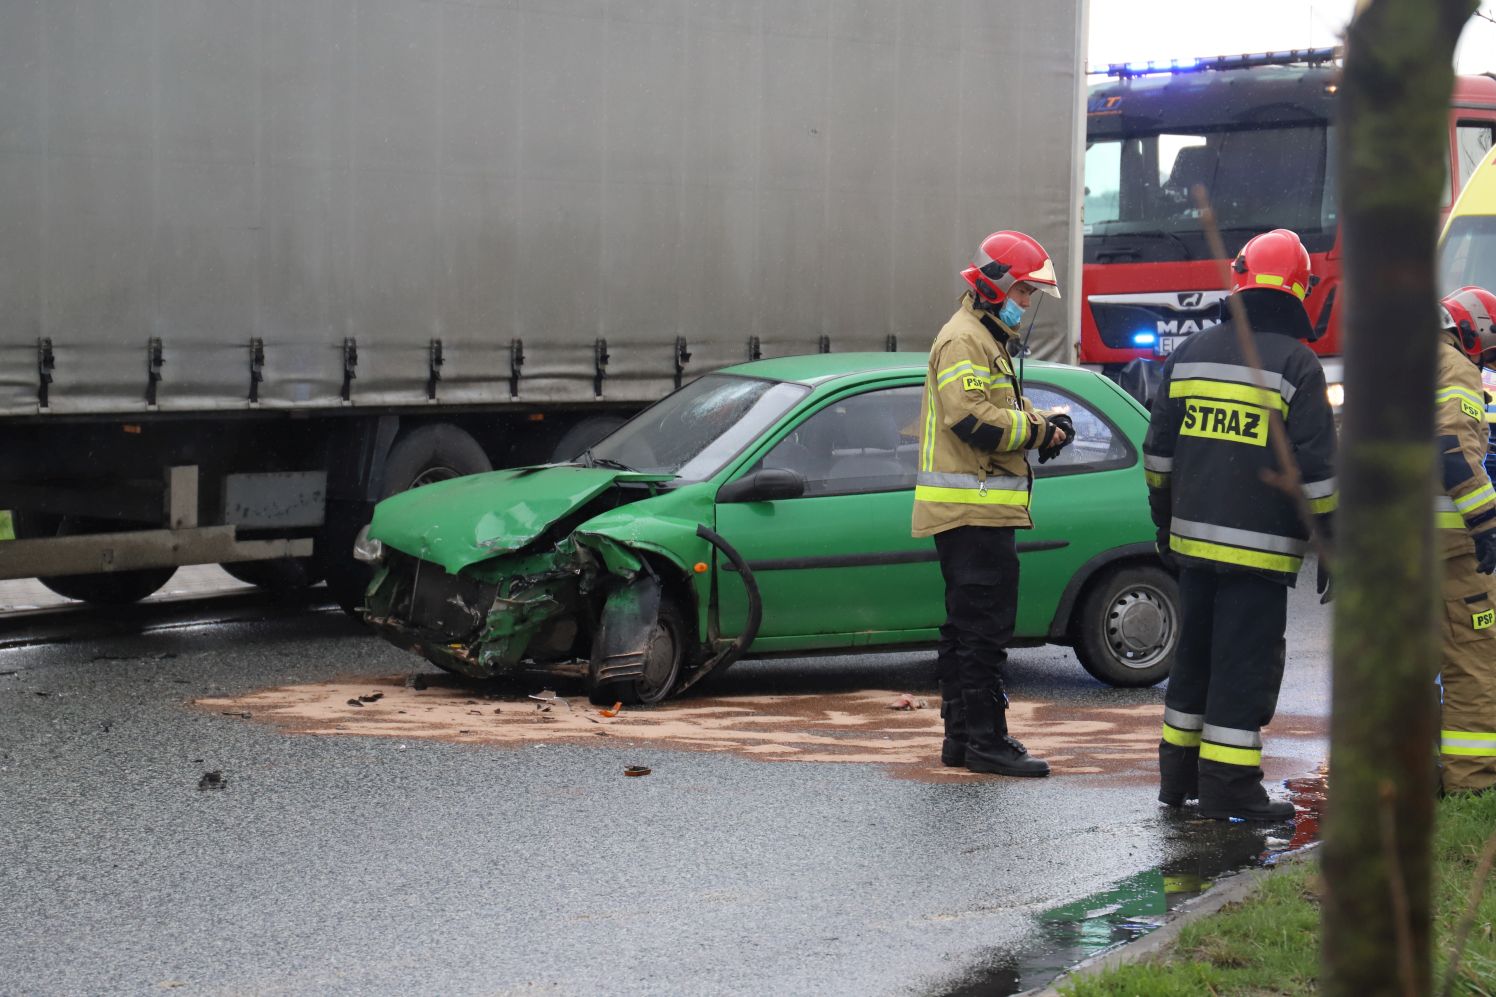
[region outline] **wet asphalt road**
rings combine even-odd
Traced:
[[[244,598],[214,607],[163,608],[144,634],[84,614],[0,632],[0,993],[630,993],[1000,993],[1035,984],[1036,916],[1237,833],[1180,824],[1135,785],[1063,779],[932,784],[892,778],[877,765],[765,764],[731,754],[552,745],[500,750],[423,740],[299,736],[186,707],[193,698],[344,675],[411,671],[414,661],[331,612],[281,612]],[[741,663],[711,688],[713,694],[929,687],[930,654]],[[1302,590],[1291,603],[1289,667],[1279,710],[1314,715],[1328,711],[1328,613]],[[1160,703],[1161,689],[1117,691],[1094,684],[1063,648],[1015,651],[1010,674],[1011,693],[1085,703]],[[200,792],[199,779],[209,769],[223,772],[227,789]],[[635,761],[654,767],[650,778],[622,779],[620,768]],[[64,642],[22,643],[51,632]]]

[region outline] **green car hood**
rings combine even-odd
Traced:
[[[404,553],[442,566],[451,574],[479,562],[524,547],[558,520],[590,501],[616,482],[663,482],[671,476],[572,466],[543,466],[485,473],[437,483],[392,496],[376,505],[368,536]]]

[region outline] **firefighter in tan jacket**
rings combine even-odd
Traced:
[[[1496,588],[1491,577],[1496,568],[1496,491],[1483,466],[1490,442],[1486,400],[1477,363],[1496,362],[1496,296],[1481,288],[1464,287],[1444,299],[1444,328],[1439,349],[1436,422],[1443,493],[1436,499],[1436,518],[1444,567],[1442,630],[1444,637],[1442,662],[1443,712],[1441,735],[1442,786],[1445,792],[1488,789],[1496,784]]]
[[[986,237],[972,266],[961,273],[972,288],[932,344],[920,420],[920,447],[912,526],[914,537],[934,536],[946,589],[947,620],[942,627],[937,666],[945,728],[942,763],[979,772],[1017,776],[1045,776],[1049,768],[1008,734],[1001,669],[1016,621],[1019,570],[1014,529],[1031,527],[1029,500],[1032,477],[1025,451],[1037,448],[1043,461],[1055,457],[1074,434],[1067,415],[1040,415],[1021,395],[1011,356],[1019,320],[1036,290],[1059,297],[1053,264],[1040,244],[1023,233],[1004,231]]]

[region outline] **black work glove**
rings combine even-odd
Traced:
[[[1474,535],[1475,548],[1478,572],[1486,574],[1496,573],[1496,529],[1491,529],[1478,534]]]
[[[1057,414],[1046,417],[1046,430],[1038,448],[1040,464],[1057,458],[1062,449],[1074,440],[1074,430],[1072,420],[1068,415]],[[1056,429],[1063,430],[1065,438],[1062,442],[1055,443]]]
[[[1316,591],[1320,596],[1320,603],[1325,604],[1331,601],[1333,597],[1333,582],[1331,570],[1326,559],[1322,556],[1317,560],[1316,577]]]

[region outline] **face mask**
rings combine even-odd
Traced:
[[[1015,329],[1021,320],[1025,310],[1016,304],[1011,298],[1006,298],[1000,307],[997,317],[1003,324]]]

